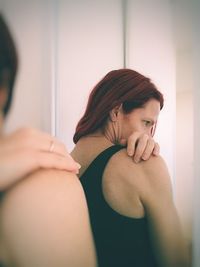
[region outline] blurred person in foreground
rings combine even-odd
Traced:
[[[25,128],[19,129],[15,132],[8,135],[3,134],[3,123],[9,110],[12,100],[13,89],[16,76],[18,63],[16,49],[9,29],[1,13],[0,16],[0,190],[1,194],[0,211],[0,266],[43,267],[57,266],[92,267],[96,266],[95,258],[95,254],[85,198],[81,185],[76,175],[79,171],[80,165],[74,161],[67,151],[64,145],[55,138],[48,134],[35,129]]]

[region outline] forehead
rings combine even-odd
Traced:
[[[145,103],[143,107],[139,108],[136,109],[131,112],[132,113],[136,115],[140,115],[145,117],[146,116],[150,118],[151,119],[155,119],[153,120],[157,119],[158,116],[160,111],[160,105],[159,101],[155,100],[156,99],[153,99],[149,100],[149,101]]]
[[[147,111],[155,113],[158,113],[159,115],[160,109],[160,102],[158,100],[152,99],[147,102],[145,104],[142,109],[143,111]]]

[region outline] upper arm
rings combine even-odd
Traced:
[[[76,267],[83,266],[95,266],[95,256],[89,220],[87,207],[84,194],[78,178],[73,174],[62,171],[50,170],[42,170],[33,174],[27,179],[25,179],[19,183],[7,193],[1,206],[1,229],[2,242],[8,261],[11,265],[24,266],[36,266],[40,267],[51,266],[57,267],[72,266]]]
[[[120,193],[122,190],[123,202],[122,200],[123,210],[124,208],[125,204],[129,214],[135,214],[135,209],[141,205],[147,218],[149,230],[150,238],[155,255],[160,266],[165,267],[183,267],[187,266],[188,258],[188,252],[182,232],[176,208],[173,201],[172,189],[170,177],[164,160],[160,156],[156,157],[152,157],[147,161],[143,161],[138,164],[134,163],[131,157],[126,156],[126,151],[121,150],[112,160],[112,170],[115,176],[115,191],[119,190],[116,187],[120,185]],[[138,198],[139,202],[135,202]]]
[[[155,254],[161,266],[172,267],[184,266],[188,266],[188,253],[184,238],[182,233],[181,226],[175,205],[174,206],[170,177],[167,168],[164,162],[161,157],[152,157],[149,161],[143,162],[141,166],[142,178],[143,182],[140,191],[141,200],[143,204],[145,209],[148,222],[150,235]]]

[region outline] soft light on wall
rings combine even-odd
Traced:
[[[175,51],[173,39],[173,30],[171,8],[170,1],[162,0],[131,0],[127,2],[128,6],[127,23],[127,66],[137,70],[149,77],[156,85],[164,95],[165,103],[164,107],[160,114],[158,125],[155,137],[159,142],[161,149],[161,153],[167,162],[171,175],[174,181],[175,157],[174,153],[175,149],[175,91],[176,93],[175,82],[176,71],[175,66]]]
[[[83,114],[89,93],[97,82],[109,71],[113,69],[117,69],[123,67],[123,50],[122,27],[122,18],[121,1],[112,0],[94,1],[90,0],[82,1],[68,1],[60,0],[58,7],[58,38],[57,42],[58,52],[58,83],[56,105],[56,135],[65,142],[70,151],[74,145],[72,140],[76,125],[78,121]]]

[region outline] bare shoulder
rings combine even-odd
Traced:
[[[77,176],[69,172],[57,170],[51,170],[41,169],[29,175],[17,183],[9,189],[6,193],[3,201],[1,206],[6,206],[6,208],[10,207],[17,208],[20,204],[22,208],[27,208],[28,204],[32,207],[37,204],[39,209],[40,209],[43,202],[45,201],[50,203],[54,201],[61,201],[67,198],[72,190],[81,193],[82,189],[79,183]]]
[[[16,229],[22,225],[26,228],[33,228],[39,224],[44,226],[50,220],[53,225],[60,215],[66,221],[69,213],[73,211],[72,205],[79,207],[78,201],[83,200],[84,204],[84,195],[78,179],[74,174],[63,171],[55,170],[40,170],[33,173],[21,180],[6,192],[1,204],[1,209],[0,218],[3,229],[7,232],[8,227]]]
[[[12,254],[16,261],[16,265],[23,266],[81,266],[80,261],[86,262],[82,266],[95,266],[95,255],[88,215],[88,211],[84,193],[77,176],[69,172],[57,170],[40,170],[31,174],[12,187],[6,194],[1,205],[0,222],[1,242],[2,242],[6,257],[10,260],[9,255],[10,248],[12,250]],[[77,250],[84,252],[84,246],[86,246],[86,253],[82,255],[79,261],[75,255]]]
[[[149,160],[145,161],[140,161],[142,162],[136,164],[131,157],[127,155],[126,149],[122,149],[112,157],[108,165],[108,171],[122,182],[127,185],[126,188],[137,192],[140,196],[144,196],[148,194],[150,195],[153,193],[159,193],[159,194],[165,190],[166,192],[171,194],[171,181],[167,166],[164,160],[161,156],[151,156]]]
[[[63,213],[72,207],[65,204],[69,202],[72,203],[78,200],[85,200],[83,191],[77,176],[69,172],[57,170],[48,170],[42,169],[31,174],[21,180],[6,192],[5,196],[1,204],[1,216],[4,220],[12,218],[16,221],[17,219],[22,220],[26,218],[31,224],[33,218],[31,218],[33,213],[37,213],[37,220],[48,218],[47,214],[50,216],[54,214]]]
[[[167,166],[164,160],[161,156],[152,156],[148,161],[142,162],[141,163],[141,169],[143,180],[145,186],[142,189],[142,197],[144,201],[152,199],[156,200],[167,199],[172,201],[172,187],[171,180]]]

